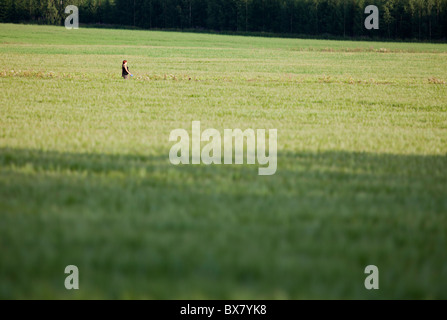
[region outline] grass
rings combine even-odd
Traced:
[[[446,299],[447,270],[447,44],[378,43],[266,38],[126,30],[94,29],[66,30],[60,27],[0,24],[0,103],[0,298],[5,299],[318,299]],[[274,176],[258,176],[258,165],[170,165],[168,133],[179,127],[190,132],[193,119],[201,121],[202,128],[278,129],[278,170]],[[67,291],[64,286],[64,268],[73,263],[80,270],[80,291]],[[380,269],[380,289],[369,291],[364,288],[364,268],[371,263]],[[128,82],[120,79],[120,64],[126,58],[135,77]]]

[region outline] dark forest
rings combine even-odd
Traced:
[[[150,29],[251,33],[269,33],[281,35],[293,35],[315,37],[329,37],[419,40],[446,40],[447,32],[447,0],[236,0],[0,0],[0,22],[62,25],[68,15],[63,11],[67,5],[76,5],[79,9],[79,20],[82,25],[94,25],[110,27],[132,27]],[[364,26],[365,18],[369,15],[364,12],[367,5],[375,5],[379,8],[380,30],[367,30]]]

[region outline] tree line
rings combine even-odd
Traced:
[[[14,23],[27,22],[62,25],[67,15],[64,10],[67,5],[76,5],[79,9],[79,20],[81,24],[99,24],[115,26],[130,26],[149,29],[209,30],[224,32],[256,32],[315,36],[358,37],[423,40],[447,40],[447,0],[0,0],[0,22],[10,22]],[[379,10],[379,30],[367,30],[363,24],[368,15],[364,12],[367,5],[376,5]]]

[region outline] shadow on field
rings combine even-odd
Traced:
[[[121,298],[233,298],[388,298],[446,298],[444,285],[447,281],[445,242],[447,226],[446,156],[397,155],[343,152],[278,153],[278,170],[274,176],[258,176],[258,165],[192,165],[172,166],[166,156],[87,154],[5,148],[0,148],[0,250],[1,298],[34,297],[70,297],[74,294],[63,288],[64,266],[76,264],[82,273],[84,291],[79,290],[74,297]],[[383,270],[381,291],[375,295],[363,288],[364,269],[367,264],[376,264]]]

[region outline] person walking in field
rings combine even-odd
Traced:
[[[134,75],[132,74],[131,74],[128,68],[127,64],[127,60],[124,60],[122,66],[122,77],[125,79],[129,79],[129,75],[132,76]]]

